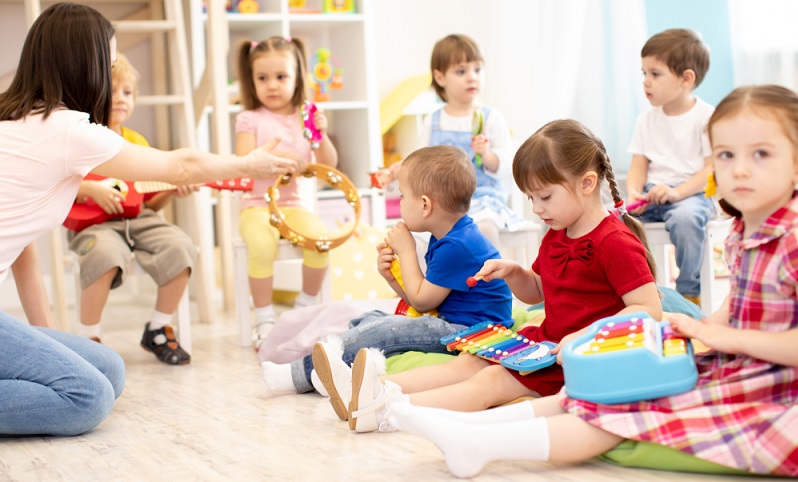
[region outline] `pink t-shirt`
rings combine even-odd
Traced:
[[[310,147],[309,141],[303,137],[303,130],[304,126],[300,116],[299,109],[292,115],[279,115],[271,112],[264,107],[253,110],[249,110],[239,113],[236,118],[235,133],[245,132],[255,134],[256,146],[260,146],[278,136],[281,140],[274,151],[290,151],[297,154],[308,163],[315,162],[315,157]],[[264,207],[268,206],[263,197],[269,187],[274,184],[274,179],[255,180],[252,192],[242,198],[240,205],[241,209],[252,207]],[[280,195],[278,206],[297,206],[301,204],[296,182],[292,182],[279,188]]]
[[[90,123],[88,114],[64,109],[52,112],[45,121],[41,115],[30,115],[25,120],[0,122],[0,212],[0,283],[7,277],[8,269],[25,247],[42,235],[50,231],[63,222],[72,205],[83,177],[94,168],[113,157],[120,151],[124,142],[123,138],[104,126]]]

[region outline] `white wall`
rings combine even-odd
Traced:
[[[382,98],[407,77],[429,72],[429,61],[434,42],[452,33],[463,33],[473,38],[479,46],[485,59],[485,79],[480,100],[503,113],[518,140],[522,141],[545,123],[558,118],[573,117],[583,122],[603,138],[614,161],[624,170],[628,160],[625,152],[638,110],[647,106],[642,90],[639,75],[639,51],[646,38],[645,13],[643,0],[491,0],[375,0],[374,5],[377,38],[379,91]],[[603,51],[613,48],[612,54]]]

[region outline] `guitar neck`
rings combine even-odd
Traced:
[[[169,183],[154,181],[136,181],[134,184],[136,191],[143,194],[153,193],[156,192],[173,190],[178,187]]]
[[[241,191],[251,191],[253,187],[253,183],[252,179],[246,178],[230,179],[205,183],[204,185],[215,189]],[[173,190],[178,187],[169,183],[154,181],[136,181],[134,184],[135,190],[142,194]]]

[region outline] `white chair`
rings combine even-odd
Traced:
[[[713,244],[723,241],[728,234],[732,220],[728,219],[712,219],[706,226],[706,239],[703,248],[700,277],[700,287],[701,309],[704,314],[710,314],[715,308],[716,303],[720,302],[715,281],[713,262]],[[643,223],[647,235],[649,246],[652,252],[657,268],[657,285],[666,286],[670,279],[670,267],[667,246],[671,244],[669,234],[665,228],[665,222]]]
[[[240,331],[241,347],[248,347],[252,345],[251,302],[248,277],[248,258],[247,247],[238,233],[239,194],[237,194],[233,201],[232,226],[233,232],[232,239],[234,294],[236,315]],[[301,248],[292,246],[289,241],[280,238],[275,264],[275,274],[281,266],[286,269],[288,263],[301,264],[303,257],[303,252]],[[316,212],[316,183],[314,179],[297,178],[300,183],[300,196],[305,207],[312,212]],[[328,266],[319,295],[320,303],[327,303],[332,301],[332,284],[331,270]]]
[[[76,316],[70,319],[68,324],[71,332],[76,333],[79,321],[80,311],[80,295],[81,291],[79,262],[76,254],[64,249],[62,239],[65,235],[67,229],[57,228],[63,232],[51,237],[51,255],[53,260],[63,259],[63,266],[72,273],[74,287]],[[180,344],[186,352],[191,353],[192,349],[190,309],[189,304],[189,290],[187,286],[179,302],[176,314],[177,328],[177,338]],[[56,311],[60,313],[66,313],[66,303],[65,286],[63,282],[59,280],[57,274],[53,272],[53,289]],[[128,272],[129,276],[147,274],[136,260],[135,256],[131,253],[130,265]]]

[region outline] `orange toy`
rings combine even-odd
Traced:
[[[407,303],[404,299],[400,299],[394,314],[412,317],[419,317],[424,315],[437,316],[439,311],[435,310],[429,312],[421,313]],[[399,260],[395,259],[391,265],[390,270],[401,287],[404,288]]]

